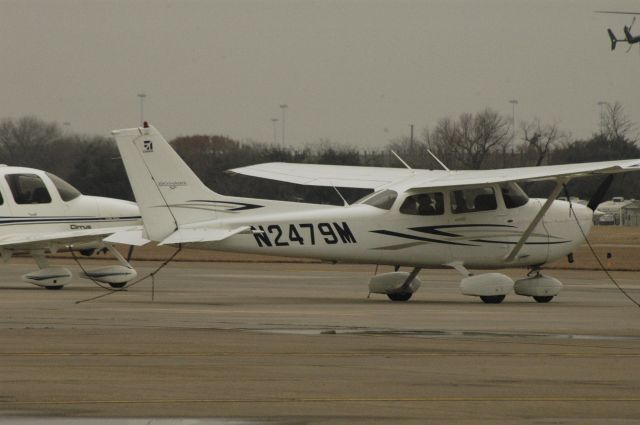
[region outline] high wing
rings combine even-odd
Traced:
[[[126,235],[135,235],[142,231],[142,226],[129,226],[125,227],[116,227],[93,229],[82,229],[59,232],[41,233],[16,233],[0,237],[0,249],[5,249],[19,251],[27,251],[43,249],[47,249],[54,245],[62,247],[68,245],[91,242],[98,240],[102,240],[104,236],[114,236],[118,235],[122,238]],[[129,244],[134,245],[141,245],[149,241],[140,237],[140,239],[129,237]],[[110,242],[121,242],[118,240],[109,240],[107,238],[103,240]],[[142,243],[133,243],[137,241]]]
[[[623,160],[600,162],[543,166],[504,169],[484,170],[454,171],[438,176],[419,178],[411,181],[411,189],[419,189],[437,187],[445,187],[472,186],[508,182],[556,180],[560,178],[570,179],[578,177],[613,174],[640,170],[640,158],[631,160]]]
[[[350,166],[307,164],[272,162],[231,169],[227,173],[244,175],[304,185],[317,186],[361,188],[370,188],[375,189],[404,179],[414,175],[413,170],[402,168],[394,168]]]
[[[267,163],[233,169],[228,172],[304,185],[367,188],[377,189],[386,186],[398,184],[405,190],[417,190],[426,188],[461,187],[516,181],[528,181],[555,180],[560,177],[572,178],[593,175],[603,175],[640,170],[640,159],[612,161],[503,169],[450,171],[371,167],[280,163]]]

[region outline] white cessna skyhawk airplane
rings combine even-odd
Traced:
[[[196,248],[322,259],[329,261],[396,265],[396,272],[374,276],[369,283],[370,292],[386,294],[393,301],[407,301],[422,283],[416,276],[422,268],[447,266],[456,269],[464,276],[460,284],[463,295],[479,296],[485,303],[500,303],[511,290],[521,295],[533,297],[537,302],[548,302],[561,291],[561,281],[540,274],[541,265],[571,254],[591,228],[593,211],[617,173],[640,170],[640,160],[630,160],[510,169],[471,171],[441,171],[345,166],[275,163],[262,164],[234,169],[234,173],[306,185],[344,187],[373,188],[375,192],[351,205],[334,206],[223,196],[208,189],[184,162],[155,128],[146,124],[142,127],[113,131],[142,217],[147,238],[161,243]],[[602,174],[605,178],[588,207],[555,199],[571,178]],[[548,199],[529,199],[519,186],[518,181],[551,180],[556,184]],[[530,266],[532,273],[516,282],[501,273],[471,274],[467,268],[500,268]],[[397,266],[412,266],[412,272],[399,272]]]
[[[141,220],[139,209],[135,203],[116,199],[83,195],[71,185],[53,174],[37,169],[0,165],[0,254],[6,263],[14,253],[25,253],[31,255],[37,263],[39,270],[22,275],[24,281],[49,289],[60,289],[72,279],[72,272],[64,267],[49,267],[45,253],[54,253],[62,249],[78,250],[85,255],[91,255],[95,250],[106,249],[115,256],[120,265],[102,267],[96,270],[86,271],[82,276],[120,288],[137,276],[136,272],[105,237],[116,237],[131,245],[144,243],[143,239],[135,237],[136,231],[140,234]]]

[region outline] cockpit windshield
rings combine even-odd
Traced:
[[[357,202],[360,203],[370,205],[380,209],[389,210],[397,198],[398,194],[392,190],[384,190],[370,195]]]
[[[519,207],[527,203],[529,199],[525,192],[520,187],[517,183],[513,182],[505,183],[500,185],[501,190],[504,201],[506,207],[510,209]]]
[[[81,195],[81,192],[71,185],[62,179],[51,173],[47,172],[47,175],[51,180],[54,184],[63,201],[67,202],[72,200],[76,198]]]

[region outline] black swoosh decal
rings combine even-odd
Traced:
[[[264,207],[261,205],[252,204],[235,202],[224,201],[208,200],[190,200],[186,202],[202,202],[220,204],[234,205],[238,206],[229,210],[230,211],[241,211],[259,208]]]
[[[469,224],[465,225],[449,225],[429,226],[425,226],[409,228],[411,230],[441,236],[456,237],[461,235],[456,234],[448,232],[445,232],[439,229],[463,228],[478,227],[489,227],[514,228],[517,226],[508,225],[486,224]]]
[[[391,236],[401,237],[402,238],[429,242],[445,244],[453,245],[472,246],[476,246],[478,245],[471,244],[454,242],[422,237],[414,235],[407,234],[386,230],[373,230],[372,233],[376,233]]]

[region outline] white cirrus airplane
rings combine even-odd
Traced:
[[[180,245],[194,248],[321,259],[327,261],[395,265],[397,271],[374,276],[369,283],[369,292],[386,294],[393,301],[407,301],[421,284],[417,276],[422,268],[452,267],[463,275],[460,285],[463,294],[480,297],[485,303],[500,303],[511,290],[542,303],[550,301],[562,288],[562,282],[539,272],[544,264],[572,254],[591,229],[593,212],[611,183],[614,174],[640,170],[640,159],[578,164],[475,171],[424,170],[282,163],[268,163],[233,169],[233,173],[305,185],[337,187],[373,188],[375,192],[350,205],[334,206],[225,196],[214,192],[204,185],[155,128],[145,126],[113,132],[142,216],[146,237],[161,244]],[[573,178],[602,174],[604,180],[588,206],[555,200],[566,183]],[[529,199],[517,183],[537,180],[554,181],[555,186],[548,199]],[[501,273],[472,274],[467,268],[492,269],[523,266],[532,268],[528,276],[516,281]],[[412,272],[398,272],[399,266],[411,266]]]
[[[40,269],[21,276],[25,282],[49,289],[60,289],[72,279],[72,272],[65,267],[50,267],[45,254],[72,249],[89,256],[97,250],[109,251],[121,264],[84,272],[82,276],[120,288],[138,275],[111,243],[122,242],[131,245],[143,245],[140,211],[134,202],[116,199],[83,195],[71,185],[53,174],[37,169],[0,165],[0,253],[5,263],[15,254],[30,254]]]

